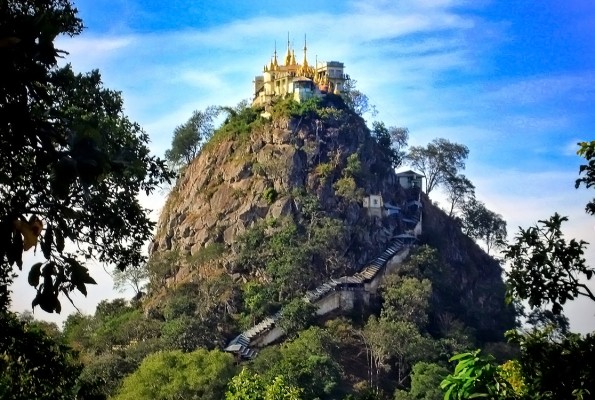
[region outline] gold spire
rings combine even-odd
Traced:
[[[285,66],[289,66],[291,63],[290,43],[289,37],[289,33],[288,31],[287,46],[287,50],[285,58]]]
[[[275,70],[278,65],[277,56],[276,44],[276,40],[275,42],[274,53],[274,57],[272,65],[273,65],[273,66]]]
[[[304,52],[304,56],[303,67],[304,71],[306,71],[308,67],[307,56],[307,50],[306,33],[304,36],[304,49],[303,47]]]
[[[290,63],[293,67],[294,66],[297,64],[295,56],[295,53],[293,49],[292,50],[292,51]]]

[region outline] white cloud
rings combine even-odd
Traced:
[[[581,74],[571,74],[565,75],[540,77],[540,76],[522,79],[515,82],[504,83],[501,87],[497,87],[484,98],[487,100],[491,100],[497,103],[513,103],[521,106],[547,102],[552,100],[563,99],[566,101],[584,101],[591,97],[595,91],[593,88],[595,83],[595,76],[591,73],[583,73]]]

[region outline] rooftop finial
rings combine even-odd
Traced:
[[[291,65],[291,61],[290,42],[290,38],[289,33],[288,31],[287,48],[287,52],[285,58],[285,65],[287,66]]]
[[[307,47],[306,34],[304,34],[304,46],[303,51],[304,49],[304,56],[303,67],[305,70],[308,66],[307,57]]]

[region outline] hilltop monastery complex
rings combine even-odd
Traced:
[[[306,41],[304,37],[303,60],[301,64],[296,61],[295,52],[288,39],[286,54],[282,63],[279,63],[276,47],[273,56],[268,64],[264,66],[262,75],[256,76],[254,82],[254,96],[253,105],[265,105],[274,97],[292,94],[295,100],[299,102],[315,96],[319,96],[326,93],[340,93],[350,76],[344,74],[344,63],[336,61],[320,62],[316,61],[314,66],[310,65],[307,59],[307,48]]]

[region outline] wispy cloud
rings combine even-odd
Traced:
[[[497,103],[508,102],[513,102],[518,105],[531,105],[539,103],[545,103],[554,100],[564,99],[567,101],[584,101],[592,97],[595,92],[595,75],[591,73],[584,73],[580,74],[551,76],[541,76],[524,79],[514,82],[506,83],[492,91],[484,98],[487,100],[491,100]]]

